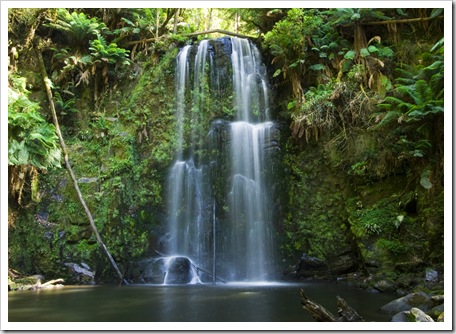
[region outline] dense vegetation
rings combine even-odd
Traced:
[[[303,253],[331,262],[347,255],[357,263],[356,269],[369,273],[380,269],[394,279],[407,262],[410,268],[428,266],[443,270],[443,158],[443,72],[444,66],[443,9],[175,9],[10,9],[8,15],[9,76],[8,87],[8,128],[9,196],[8,201],[9,267],[23,274],[42,274],[48,277],[66,276],[66,262],[87,263],[94,268],[100,281],[111,281],[115,276],[92,232],[65,169],[61,167],[61,153],[36,55],[41,52],[52,85],[53,101],[79,185],[103,239],[122,271],[126,271],[132,260],[155,254],[164,231],[164,181],[176,147],[174,109],[174,64],[179,47],[213,35],[192,33],[218,28],[249,36],[261,48],[270,72],[274,106],[273,117],[280,125],[283,169],[280,232],[282,258],[294,265]],[[225,107],[218,117],[230,117],[230,107]]]

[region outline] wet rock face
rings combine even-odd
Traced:
[[[168,271],[166,279],[166,284],[186,284],[190,283],[192,279],[191,268],[191,263],[189,259],[185,257],[176,257],[169,260],[170,262],[168,265]]]
[[[334,279],[336,276],[354,272],[360,267],[354,258],[351,253],[346,253],[333,259],[332,261],[326,262],[320,259],[304,254],[299,261],[296,266],[295,271],[296,278],[317,277],[329,279]]]
[[[326,262],[315,257],[312,257],[304,253],[296,267],[296,274],[297,278],[323,276],[328,274],[328,266]]]

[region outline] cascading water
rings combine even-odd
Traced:
[[[228,281],[265,281],[274,279],[276,260],[275,230],[273,222],[273,206],[268,176],[271,172],[270,151],[277,147],[277,133],[273,122],[269,121],[269,95],[265,69],[258,50],[249,40],[236,38],[224,38],[224,52],[230,52],[230,60],[220,67],[220,56],[208,40],[203,41],[196,47],[186,46],[179,52],[176,70],[176,117],[178,145],[175,162],[169,173],[168,184],[169,229],[166,254],[188,258],[201,274],[202,281],[215,280],[216,275]],[[232,86],[233,110],[230,122],[218,119],[209,124],[208,120],[219,114],[214,110],[208,110],[210,106],[217,106],[217,98],[221,99]]]

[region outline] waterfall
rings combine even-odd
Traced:
[[[270,148],[277,148],[277,131],[273,122],[269,120],[269,94],[265,67],[262,62],[259,51],[249,40],[236,38],[224,38],[224,53],[229,52],[226,64],[220,61],[222,54],[207,40],[201,41],[198,46],[186,46],[179,52],[176,65],[176,117],[177,147],[174,166],[170,169],[168,180],[168,215],[167,254],[187,258],[208,275],[212,270],[212,276],[200,280],[216,282],[215,274],[228,281],[267,281],[275,278],[276,252],[272,197],[268,176],[271,172]],[[230,120],[214,119],[208,122],[215,113],[214,109],[226,102],[226,96],[232,96],[232,114]]]

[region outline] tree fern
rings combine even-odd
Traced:
[[[82,47],[84,45],[92,38],[103,31],[107,29],[106,25],[98,20],[97,18],[89,18],[82,12],[79,13],[75,11],[70,14],[68,10],[63,8],[57,10],[57,19],[55,22],[51,21],[45,25],[64,32],[69,41],[70,41],[78,47]]]

